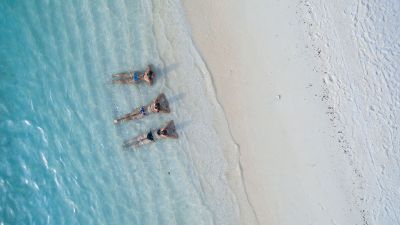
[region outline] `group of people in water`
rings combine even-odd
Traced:
[[[140,106],[136,108],[131,112],[124,115],[119,118],[114,119],[115,124],[132,120],[137,120],[149,115],[159,113],[170,113],[170,109],[169,104],[166,97],[164,93],[161,93],[147,105]],[[162,127],[158,129],[148,131],[142,135],[133,138],[124,142],[124,147],[128,147],[133,146],[138,147],[147,144],[152,143],[158,140],[165,138],[178,138],[173,120],[171,120]],[[150,65],[143,72],[137,71],[132,71],[120,73],[112,75],[114,84],[137,84],[142,82],[146,82],[150,87],[153,83],[155,78],[155,74]]]

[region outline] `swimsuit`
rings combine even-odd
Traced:
[[[145,108],[143,105],[140,110],[140,115],[141,113],[144,117],[146,115]]]
[[[136,71],[135,71],[133,75],[133,80],[135,81],[139,81],[140,79],[140,73]]]
[[[151,141],[154,141],[154,138],[152,132],[150,131],[147,135],[147,139]]]

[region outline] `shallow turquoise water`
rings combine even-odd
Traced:
[[[204,65],[194,56],[187,53],[193,50],[190,44],[174,49],[174,41],[159,36],[163,33],[156,21],[164,21],[160,12],[156,19],[153,3],[146,1],[38,1],[10,1],[0,1],[0,24],[2,30],[0,44],[0,223],[5,224],[209,224],[218,223],[227,215],[236,210],[233,197],[222,174],[225,166],[216,136],[211,124],[213,104],[208,100],[209,96],[202,77]],[[127,112],[133,107],[147,102],[162,91],[169,96],[174,113],[116,127],[111,123],[114,117]],[[125,139],[161,125],[169,119],[175,119],[181,138],[175,141],[167,141],[148,146],[138,151],[122,151],[121,142]],[[156,65],[159,77],[154,87],[140,86],[114,86],[109,83],[111,73],[132,69],[142,69],[149,63]],[[184,102],[206,107],[206,111],[192,113],[183,107],[177,110]],[[191,128],[197,129],[206,139],[193,139]],[[202,151],[209,161],[195,158]],[[187,81],[172,85],[174,79]],[[210,168],[216,176],[209,175]],[[169,24],[175,28],[180,29],[176,24]]]

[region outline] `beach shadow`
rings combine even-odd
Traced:
[[[190,120],[186,120],[186,121],[179,122],[175,124],[175,128],[178,130],[183,130],[188,127],[188,126],[191,122]]]
[[[172,96],[168,98],[168,101],[170,104],[173,103],[180,101],[185,98],[186,94],[184,93],[179,93],[177,94]]]

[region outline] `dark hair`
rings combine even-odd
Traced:
[[[160,105],[161,107],[160,103],[156,102],[155,104],[155,108],[156,110],[160,109]]]
[[[164,135],[168,134],[167,130],[165,129],[158,129],[157,132],[158,135],[162,135],[160,134]]]
[[[148,73],[149,80],[150,79],[154,78],[153,77],[153,71],[150,70]]]

